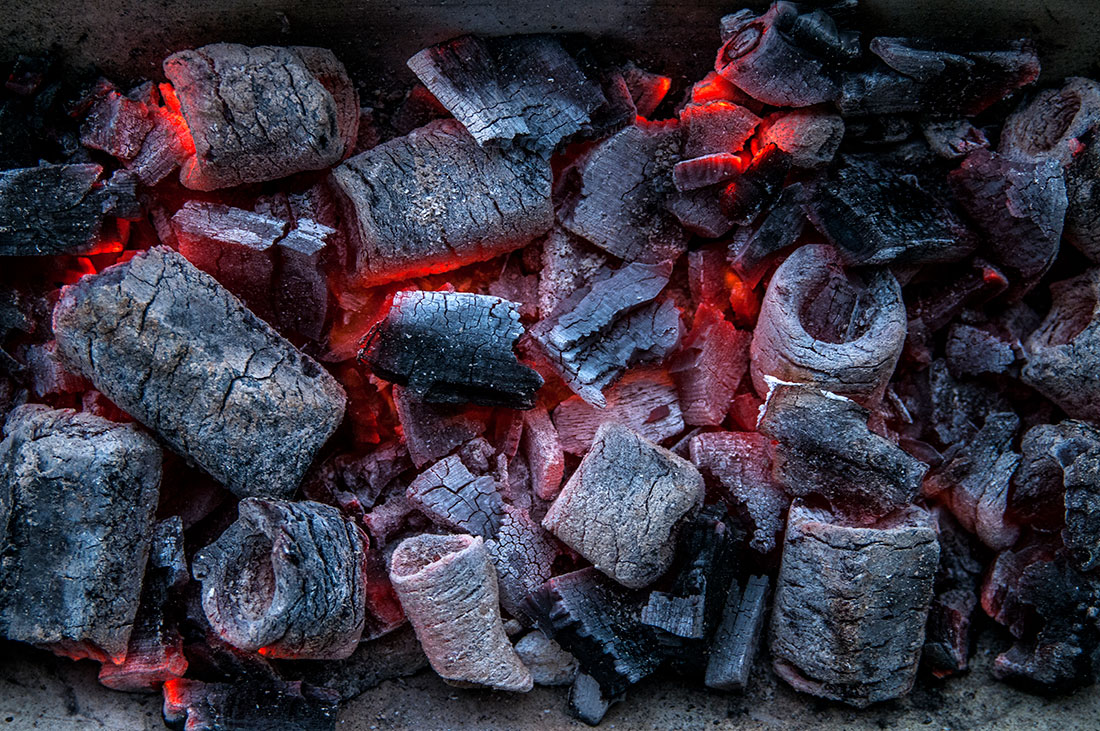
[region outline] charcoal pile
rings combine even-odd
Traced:
[[[860,708],[905,696],[919,683],[967,673],[977,625],[995,625],[1004,643],[992,673],[1031,692],[1061,694],[1097,681],[1100,662],[1100,84],[1083,78],[1039,82],[1040,56],[1025,39],[972,47],[918,38],[866,37],[853,1],[822,9],[780,0],[762,12],[741,9],[718,22],[714,71],[689,84],[551,36],[461,37],[419,52],[407,64],[420,82],[400,100],[367,107],[339,60],[324,48],[213,44],[168,55],[163,79],[123,90],[106,79],[57,82],[57,66],[24,58],[11,71],[0,120],[0,588],[0,637],[102,664],[100,682],[116,690],[163,693],[165,723],[185,729],[335,729],[339,704],[385,681],[429,668],[453,686],[523,693],[538,685],[569,687],[564,710],[595,726],[646,677],[674,674],[719,693],[739,693],[767,672],[807,695]]]

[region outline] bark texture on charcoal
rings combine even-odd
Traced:
[[[330,51],[317,48],[249,47],[237,44],[220,43],[174,53],[163,61],[164,74],[172,84],[195,146],[195,154],[184,162],[179,178],[185,187],[198,190],[210,190],[276,179],[305,171],[322,169],[335,164],[351,150],[358,126],[358,98],[340,63]]]
[[[751,345],[751,375],[757,395],[765,396],[769,390],[768,377],[788,382],[806,383],[871,405],[881,398],[904,346],[907,329],[905,309],[896,277],[887,269],[865,270],[857,274],[844,271],[835,250],[822,244],[800,247],[779,266],[768,285]]]
[[[332,376],[261,321],[213,279],[167,248],[155,248],[64,289],[53,315],[59,352],[68,365],[84,375],[118,406],[160,435],[172,448],[191,459],[238,495],[287,497],[295,491],[318,450],[341,422],[345,404],[345,392]]]
[[[504,630],[499,609],[497,580],[482,538],[465,535],[434,535],[424,534],[403,540],[392,555],[390,565],[391,581],[433,669],[445,680],[454,684],[484,686],[500,690],[527,692],[533,687],[532,675],[516,654]]]
[[[623,585],[632,588],[644,587],[659,578],[670,566],[673,561],[677,523],[691,510],[702,503],[704,490],[703,478],[691,463],[648,441],[622,425],[609,423],[601,426],[589,451],[544,518],[543,525],[560,539],[593,563],[595,567]]]
[[[705,683],[708,688],[730,691],[743,691],[748,683],[754,661],[764,633],[764,621],[768,603],[769,578],[765,576],[752,576],[746,580],[743,591],[735,582],[730,588],[721,619],[710,648],[705,671]]]
[[[64,656],[120,662],[124,659],[140,601],[141,586],[153,535],[153,517],[158,501],[161,476],[161,450],[154,440],[135,425],[114,423],[98,416],[26,404],[9,413],[0,445],[0,542],[5,547],[0,560],[0,634],[7,638],[42,645]]]
[[[193,563],[194,577],[203,583],[202,602],[205,615],[219,636],[234,646],[250,652],[260,650],[268,657],[299,659],[344,659],[355,650],[364,631],[368,540],[365,533],[333,507],[310,501],[292,502],[247,498],[238,505],[238,519],[213,543],[200,550]]]
[[[907,694],[915,682],[939,553],[935,528],[927,511],[913,506],[871,527],[854,527],[840,522],[831,513],[796,503],[790,511],[771,624],[771,647],[775,671],[796,689],[824,698],[841,701],[860,708]]]
[[[350,158],[332,171],[333,181],[347,199],[355,242],[354,271],[363,284],[375,284],[432,272],[447,271],[518,249],[552,228],[554,215],[551,198],[551,174],[549,162],[521,150],[479,145],[455,120],[440,120]]]

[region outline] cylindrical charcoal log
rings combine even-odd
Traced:
[[[161,450],[154,440],[133,424],[118,424],[93,415],[29,404],[15,409],[8,418],[0,448],[0,631],[0,636],[46,646],[62,655],[118,662],[123,661],[139,604],[143,576],[153,534],[153,516],[158,501],[161,472]]]
[[[906,313],[897,279],[886,269],[867,270],[864,283],[855,283],[852,276],[841,269],[839,258],[829,246],[809,245],[796,250],[774,273],[765,295],[751,347],[751,375],[756,392],[763,397],[768,391],[767,375],[783,381],[811,384],[867,404],[880,398],[900,356],[906,337]]]
[[[198,552],[193,565],[194,576],[203,583],[202,604],[209,623],[224,640],[237,647],[275,657],[299,659],[344,659],[353,653],[363,633],[365,618],[367,555],[369,543],[365,533],[333,507],[310,501],[289,502],[247,498],[238,505],[239,518],[215,542]]]
[[[294,492],[318,450],[341,422],[346,396],[335,379],[249,311],[221,285],[168,248],[155,248],[64,289],[53,318],[59,353],[70,367],[88,377],[103,394],[239,495],[286,497]]]
[[[772,618],[771,647],[776,673],[798,690],[859,707],[905,695],[913,686],[920,657],[940,549],[930,514],[913,506],[871,527],[853,527],[839,522],[832,514],[795,502],[790,511]]]
[[[532,675],[516,654],[504,631],[499,609],[496,577],[482,538],[465,535],[434,535],[424,534],[404,540],[396,549],[391,559],[390,577],[395,590],[434,670],[447,681],[457,684],[471,684],[503,690],[526,692],[533,687]]]

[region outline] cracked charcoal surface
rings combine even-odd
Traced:
[[[143,578],[153,536],[153,515],[157,505],[161,475],[161,450],[154,440],[134,425],[114,423],[100,417],[36,405],[24,405],[9,413],[0,445],[0,536],[5,548],[0,560],[0,632],[7,638],[49,647],[59,654],[119,662],[124,658],[138,609]]]
[[[165,248],[155,248],[65,289],[53,315],[60,355],[116,404],[162,437],[173,449],[190,458],[238,495],[289,496],[294,492],[314,456],[342,420],[346,395],[333,377],[242,306],[230,293],[179,255]]]
[[[564,550],[547,531],[537,524],[525,509],[505,505],[500,527],[494,539],[486,541],[486,549],[496,570],[501,606],[512,616],[528,622],[531,618],[523,607],[523,601],[531,593],[539,589],[551,576],[554,562]]]
[[[334,73],[344,76],[343,67],[328,50],[312,48],[301,49],[266,46],[249,47],[237,44],[218,43],[176,53],[164,59],[164,73],[172,84],[195,145],[195,154],[184,163],[179,177],[182,184],[191,189],[210,190],[276,179],[300,172],[325,168],[338,162],[350,150],[346,142],[354,138],[358,117],[358,102],[354,94],[330,93],[322,79]]]
[[[1022,351],[1022,345],[1003,338],[1000,333],[988,329],[955,322],[949,329],[945,352],[948,365],[954,375],[961,377],[979,375],[985,373],[1003,373],[1016,362],[1018,352]]]
[[[457,531],[469,533],[488,539],[496,535],[504,514],[504,504],[496,482],[491,475],[474,476],[458,454],[453,454],[434,464],[415,478],[407,489],[406,494],[410,501],[435,522]]]
[[[825,167],[831,163],[843,138],[845,129],[844,122],[840,115],[826,113],[819,110],[795,110],[772,113],[763,120],[758,131],[761,147],[773,144],[790,156],[792,166],[800,168],[813,169]]]
[[[743,591],[736,583],[731,586],[721,619],[710,648],[705,671],[705,683],[708,688],[730,691],[743,691],[747,685],[756,655],[764,634],[764,620],[767,608],[770,579],[766,576],[751,576],[746,580]]]
[[[523,333],[517,304],[495,297],[462,292],[436,292],[415,290],[396,293],[387,315],[367,336],[359,357],[377,376],[401,385],[409,392],[427,403],[474,404],[528,409],[534,406],[536,392],[544,382],[536,372],[517,361],[512,347]]]
[[[364,631],[366,594],[365,577],[368,546],[367,536],[335,508],[306,500],[298,503],[247,498],[238,505],[239,518],[213,543],[198,551],[192,568],[196,579],[202,582],[202,606],[208,621],[222,639],[247,652],[263,649],[268,657],[311,659],[344,659],[353,653]]]
[[[704,489],[702,477],[691,463],[648,441],[626,427],[608,422],[600,428],[590,449],[553,504],[542,524],[561,540],[593,563],[595,567],[626,587],[639,588],[652,583],[669,568],[673,560],[677,522],[702,502]]]
[[[480,146],[456,121],[442,119],[348,159],[333,171],[333,180],[351,205],[349,213],[357,240],[354,255],[354,270],[364,284],[377,284],[427,272],[446,271],[518,249],[551,229],[554,218],[551,202],[551,175],[549,163],[521,151]]]
[[[860,707],[906,694],[915,682],[939,552],[936,534],[928,513],[913,506],[877,526],[860,528],[839,523],[831,514],[796,503],[791,509],[775,597],[771,628],[771,647],[775,672],[798,690]]]
[[[607,255],[584,239],[559,226],[555,227],[543,240],[542,244],[538,286],[539,314],[542,319],[547,319],[555,314],[559,304],[577,290],[584,288],[608,261]]]
[[[931,149],[942,158],[950,160],[961,159],[977,149],[988,148],[990,144],[983,131],[966,119],[955,119],[953,120],[930,120],[923,123],[920,129]]]
[[[165,722],[181,728],[217,731],[334,731],[336,726],[339,695],[326,689],[312,687],[298,681],[288,683],[273,679],[240,681],[229,683],[214,683],[180,679],[166,684],[164,689],[165,699],[163,709]]]

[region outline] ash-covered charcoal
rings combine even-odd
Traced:
[[[910,176],[904,176],[868,155],[842,155],[841,164],[828,181],[819,186],[805,207],[806,214],[815,226],[838,250],[846,263],[863,265],[882,264],[924,264],[956,261],[973,252],[978,244],[977,238],[948,205],[923,188]]]
[[[949,177],[957,200],[985,237],[989,257],[1008,274],[1013,294],[1021,295],[1031,289],[1051,266],[1058,252],[1067,206],[1066,186],[1061,168],[1054,160],[1017,161],[984,149],[980,149],[967,156],[959,167]]]
[[[990,144],[983,130],[977,127],[968,119],[933,119],[921,123],[921,130],[930,148],[940,157],[949,160],[960,159],[979,149],[988,149]]]
[[[595,567],[627,588],[641,588],[655,581],[671,566],[674,556],[677,523],[691,510],[701,504],[704,496],[703,478],[691,463],[648,441],[628,428],[616,423],[606,423],[600,427],[590,449],[553,504],[542,524],[561,540],[593,563]]]
[[[1070,560],[1074,567],[1083,572],[1091,572],[1100,567],[1100,451],[1095,449],[1074,460],[1065,470],[1065,526],[1062,531],[1063,542],[1070,552]]]
[[[753,286],[760,280],[772,259],[780,252],[794,245],[802,234],[806,221],[802,206],[810,190],[799,182],[785,187],[771,208],[753,228],[743,227],[736,232],[729,245],[728,257],[731,267],[749,284]]]
[[[287,496],[294,492],[317,452],[341,421],[345,404],[345,392],[331,375],[243,307],[226,289],[174,252],[160,246],[66,288],[54,312],[54,327],[60,356],[126,412],[157,432],[170,446],[191,459],[238,495]]]
[[[523,636],[515,645],[516,653],[531,672],[535,684],[545,686],[563,686],[572,684],[577,673],[577,663],[575,658],[550,639],[540,630],[536,629]]]
[[[238,505],[238,519],[213,543],[200,550],[193,563],[194,577],[203,583],[202,602],[206,618],[221,638],[246,652],[261,650],[268,657],[311,659],[340,659],[348,657],[359,643],[364,627],[366,552],[370,549],[367,536],[335,508],[311,501],[291,502],[247,498]]]
[[[1027,361],[1022,372],[1023,380],[1060,406],[1070,417],[1100,422],[1100,268],[1093,268],[1074,278],[1053,283],[1050,288],[1054,300],[1050,310],[1040,326],[1026,341]]]
[[[157,505],[161,475],[161,450],[154,440],[136,426],[119,424],[92,415],[25,404],[8,414],[0,449],[0,541],[5,546],[0,562],[0,634],[9,639],[32,643],[66,656],[119,663],[124,659],[138,610],[143,576],[153,537],[153,516]]]
[[[594,677],[578,671],[569,692],[567,712],[572,716],[591,726],[596,726],[600,724],[607,712],[613,704],[623,699],[622,693],[611,698],[605,695],[599,682]]]
[[[96,249],[105,230],[106,219],[111,216],[126,219],[142,216],[136,197],[136,179],[126,171],[117,173],[102,181],[103,168],[99,165],[88,163],[66,165],[48,165],[0,171],[0,256],[43,256],[86,253]]]
[[[598,83],[586,77],[574,58],[568,54],[554,36],[538,35],[483,38],[467,35],[421,50],[406,63],[428,89],[466,128],[479,144],[516,142],[540,154],[549,154],[565,139],[590,123],[592,112],[607,102]]]
[[[776,383],[769,394],[759,423],[759,432],[775,440],[773,473],[790,494],[800,496],[816,493],[828,499],[836,513],[858,520],[872,520],[909,505],[916,496],[928,467],[886,439],[870,431],[867,425],[869,412],[851,400],[805,386]]]
[[[179,179],[186,188],[210,190],[277,179],[305,171],[322,169],[335,164],[351,151],[358,127],[358,99],[340,63],[330,51],[317,48],[258,46],[220,43],[175,53],[165,59],[162,67],[174,90],[194,144],[194,154],[184,162]]]
[[[487,420],[471,409],[449,404],[427,404],[396,384],[393,388],[393,399],[408,451],[414,465],[420,468],[451,453],[456,448],[483,433],[487,426]]]
[[[832,514],[797,503],[791,507],[774,604],[771,627],[771,649],[776,673],[798,690],[862,708],[876,702],[901,697],[910,691],[916,678],[939,553],[935,528],[928,512],[911,506],[872,526],[858,527],[846,524]]]
[[[945,350],[946,361],[953,375],[958,377],[1005,373],[1016,361],[1022,350],[1022,345],[1002,338],[1001,334],[988,327],[981,327],[956,322],[949,328]]]
[[[425,403],[474,404],[527,409],[534,407],[536,391],[543,385],[542,378],[533,370],[518,362],[512,347],[523,333],[517,304],[496,297],[471,293],[414,290],[397,292],[385,317],[366,336],[359,358],[378,376],[401,386]]]
[[[760,213],[777,199],[791,166],[791,157],[774,143],[766,146],[759,153],[755,154],[738,177],[731,182],[721,191],[719,201],[721,212],[736,222],[745,225],[754,220]]]
[[[533,684],[530,672],[518,658],[504,631],[499,610],[496,577],[482,538],[465,535],[434,535],[424,534],[403,540],[392,555],[390,566],[391,581],[433,669],[447,682],[521,692],[529,691]]]
[[[354,272],[364,286],[435,272],[447,271],[518,249],[552,228],[554,217],[551,196],[551,170],[548,162],[523,151],[492,146],[481,147],[457,121],[442,119],[348,159],[333,171],[332,179],[349,203],[349,213],[355,241]]]
[[[767,437],[757,433],[712,432],[697,435],[691,439],[689,447],[692,461],[705,476],[717,482],[717,492],[730,509],[746,515],[753,532],[748,545],[761,554],[768,554],[775,548],[777,539],[783,528],[785,515],[791,499],[772,476],[772,466],[769,454],[771,446]]]
[[[807,383],[872,405],[880,399],[893,373],[906,339],[906,313],[897,279],[887,268],[844,271],[836,250],[824,245],[806,245],[793,252],[774,273],[766,291],[751,346],[751,376],[757,395],[766,396],[770,387],[767,379]]]
[[[501,606],[512,616],[529,622],[530,618],[525,612],[523,601],[525,597],[537,590],[551,577],[554,561],[564,550],[546,530],[539,526],[524,509],[506,505],[502,510],[503,516],[494,538],[486,541],[486,550],[496,570]]]
[[[705,685],[709,688],[728,691],[743,691],[747,685],[755,658],[764,634],[764,620],[767,608],[770,583],[768,576],[751,576],[746,580],[743,592],[736,583],[730,587],[722,616],[709,651],[705,673]]]
[[[587,402],[599,407],[607,405],[603,389],[615,381],[627,368],[640,363],[660,360],[674,350],[680,339],[680,315],[672,300],[654,300],[667,284],[671,273],[671,265],[634,262],[624,265],[615,272],[576,292],[559,306],[559,315],[541,321],[532,329],[531,336],[538,342],[570,388]]]
[[[359,511],[368,510],[373,507],[385,490],[404,472],[413,467],[406,446],[396,441],[390,441],[378,445],[365,454],[358,455],[346,454],[335,455],[311,472],[303,486],[303,492],[307,498],[344,508],[345,512],[354,512],[350,505],[355,502]]]
[[[622,76],[635,106],[637,115],[646,118],[651,117],[657,108],[665,98],[672,85],[672,81],[670,77],[647,71],[632,64],[628,64],[622,71]]]
[[[459,455],[453,454],[434,464],[415,478],[407,489],[406,495],[413,504],[437,523],[457,531],[473,534],[487,539],[495,536],[502,520],[504,510],[503,501],[494,478],[490,475],[474,476],[463,462]]]
[[[231,683],[216,683],[187,679],[178,679],[165,682],[163,712],[165,723],[175,728],[215,731],[335,731],[339,698],[335,692],[310,686],[300,681],[284,682],[271,679],[248,679]]]
[[[545,408],[538,406],[524,414],[523,421],[522,448],[531,474],[532,487],[536,496],[543,500],[553,500],[560,491],[565,469],[565,459],[561,440],[555,426]]]
[[[282,332],[294,333],[318,343],[323,339],[328,306],[328,281],[322,262],[329,241],[336,237],[336,230],[310,219],[298,218],[295,227],[275,243],[274,254],[276,269],[274,304],[277,325]]]
[[[86,379],[67,370],[58,357],[55,340],[42,344],[34,344],[26,346],[21,355],[29,375],[31,390],[39,399],[49,395],[81,393],[89,389]]]
[[[665,197],[674,187],[671,178],[673,167],[680,158],[681,133],[676,122],[647,122],[641,120],[603,141],[588,156],[581,171],[582,187],[580,197],[571,208],[563,213],[562,222],[565,227],[611,254],[629,262],[640,261],[655,263],[674,260],[686,249],[687,233],[663,207]]]
[[[607,263],[608,255],[582,238],[559,226],[555,227],[542,241],[541,268],[538,273],[538,289],[539,315],[545,320],[555,314],[559,304],[576,291],[584,288]]]
[[[606,392],[606,405],[601,409],[576,396],[571,397],[560,403],[553,412],[553,419],[564,452],[582,457],[590,448],[600,427],[607,423],[616,423],[630,428],[649,441],[661,442],[684,431],[684,421],[675,383],[664,369],[634,369]]]
[[[704,103],[689,103],[681,110],[679,118],[684,137],[682,153],[684,160],[725,153],[730,154],[740,151],[748,141],[761,121],[759,117],[748,109],[730,101],[713,101]]]
[[[682,341],[680,351],[671,358],[669,370],[677,382],[684,422],[689,425],[718,426],[724,420],[737,387],[748,370],[751,336],[748,332],[740,330],[724,319],[721,311],[704,304],[697,308],[692,328]]]
[[[1029,525],[1045,531],[1056,531],[1062,526],[1065,515],[1064,497],[1067,492],[1066,470],[1072,466],[1077,459],[1090,452],[1100,451],[1100,430],[1082,421],[1066,420],[1056,424],[1038,424],[1027,431],[1020,442],[1021,462],[1013,477],[1009,501],[1009,511],[1014,520],[1023,525]]]
[[[761,123],[757,134],[761,147],[774,144],[790,157],[791,165],[798,168],[816,169],[828,166],[832,161],[844,136],[845,128],[844,120],[838,115],[816,108],[777,112],[768,115]]]

